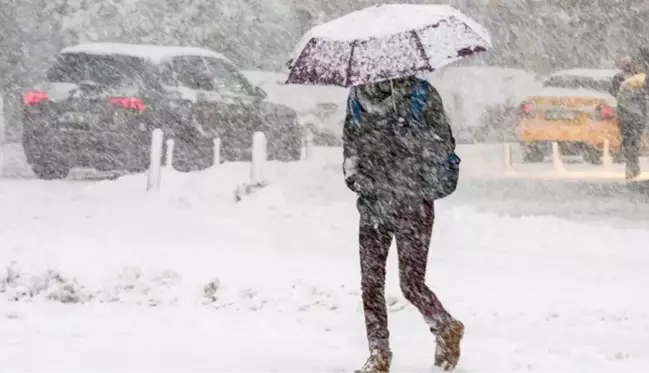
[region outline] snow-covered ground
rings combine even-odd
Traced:
[[[347,371],[359,367],[367,357],[360,301],[354,196],[343,187],[339,149],[317,149],[314,160],[291,164],[271,163],[268,173],[271,184],[235,204],[232,191],[249,175],[247,164],[235,163],[192,175],[164,172],[160,194],[146,194],[143,174],[104,181],[42,181],[34,179],[0,179],[0,368],[9,371]],[[543,188],[540,182],[505,181],[481,177],[487,160],[501,160],[496,154],[471,157],[470,152],[483,153],[475,147],[463,152],[466,172],[459,192],[439,203],[429,265],[429,282],[447,306],[467,327],[459,372],[528,371],[645,371],[649,365],[649,301],[644,291],[649,281],[649,225],[624,214],[633,209],[646,219],[647,207],[625,193],[611,193],[606,204],[596,195],[566,186]],[[395,255],[390,256],[388,279],[395,371],[431,371],[433,342],[421,318],[399,293]],[[562,213],[554,214],[550,206],[556,206]]]

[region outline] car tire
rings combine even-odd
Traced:
[[[302,150],[304,145],[305,135],[303,129],[300,127],[289,127],[291,126],[283,128],[280,133],[273,133],[270,135],[269,146],[269,158],[282,162],[291,162],[300,161],[302,158]],[[271,144],[274,140],[277,144]]]
[[[200,171],[212,167],[214,162],[214,142],[210,139],[201,139],[193,141],[191,140],[175,139],[174,146],[174,153],[172,161],[172,165],[174,169],[180,172],[185,172]]]
[[[95,167],[96,170],[102,172],[110,172],[116,170],[117,167],[113,164],[107,163],[99,163],[101,164],[97,164]]]
[[[149,166],[149,164],[148,160],[145,162],[138,162],[137,164],[128,166],[126,170],[128,173],[137,174],[142,173],[148,170]]]
[[[538,144],[530,143],[523,143],[521,145],[523,156],[523,161],[526,163],[539,163],[544,161],[545,156],[541,148]]]
[[[143,136],[138,142],[134,148],[134,150],[126,162],[125,167],[127,172],[135,174],[142,173],[148,170],[150,163],[150,148],[151,136]],[[165,161],[166,144],[163,144],[162,155],[161,163]]]
[[[61,157],[49,152],[48,152],[40,159],[32,165],[32,169],[38,178],[45,180],[50,180],[65,179],[69,174],[71,170],[71,166],[69,162]]]
[[[599,150],[589,145],[585,145],[582,154],[584,161],[589,164],[596,165],[600,165],[603,163],[602,156],[602,151]]]
[[[297,141],[289,144],[283,149],[280,150],[277,159],[281,162],[291,162],[300,161],[302,158],[302,143]]]
[[[625,163],[625,160],[623,155],[620,150],[617,152],[613,152],[612,155],[612,159],[614,164],[621,164]]]

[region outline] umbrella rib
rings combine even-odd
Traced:
[[[355,49],[357,45],[357,41],[353,41],[355,42],[352,42],[352,45],[348,62],[346,70],[346,73],[345,86],[350,86],[351,82],[352,66],[352,62],[354,55]]]
[[[431,65],[425,50],[422,42],[416,30],[414,30],[411,32],[414,38],[415,43],[416,43],[421,55],[423,58],[427,66],[430,71],[434,71],[434,70]]]

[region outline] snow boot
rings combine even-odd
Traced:
[[[392,356],[392,352],[389,351],[373,350],[370,355],[370,356],[360,370],[356,370],[355,373],[389,373],[391,364]]]
[[[440,367],[445,371],[452,371],[456,366],[460,357],[460,343],[464,333],[464,324],[457,320],[453,320],[448,324],[446,325],[436,337],[435,366]]]

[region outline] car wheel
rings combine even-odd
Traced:
[[[38,178],[45,180],[65,179],[70,174],[71,167],[68,161],[52,153],[48,153],[43,155],[42,158],[32,165],[32,169]]]
[[[300,161],[302,157],[302,142],[295,141],[288,144],[283,148],[278,150],[276,159],[281,162],[289,162]]]
[[[523,153],[523,161],[527,163],[538,163],[543,161],[545,157],[541,148],[538,144],[523,143],[525,144],[521,144],[522,149]]]
[[[289,141],[284,142],[279,146],[269,149],[269,160],[275,160],[281,162],[289,162],[300,161],[302,157],[302,141],[296,140],[288,142]]]
[[[43,144],[33,140],[37,136],[32,132],[25,130],[22,135],[22,146],[23,152],[28,163],[31,164],[36,163],[41,156],[44,146]]]
[[[151,135],[142,135],[134,146],[133,152],[128,158],[124,165],[127,172],[132,173],[141,173],[148,170],[150,163],[150,149]],[[165,160],[166,144],[163,144],[161,163],[164,164]]]
[[[602,160],[602,152],[595,148],[591,146],[585,144],[584,149],[582,155],[585,162],[594,165],[600,165],[603,163]]]
[[[188,172],[204,170],[213,166],[214,160],[214,142],[210,139],[202,139],[193,141],[189,141],[181,139],[176,139],[174,146],[174,153],[172,161],[173,168],[181,172]]]
[[[101,172],[108,172],[113,171],[117,168],[114,164],[108,163],[100,163],[95,166],[95,169]]]
[[[622,153],[618,151],[619,152],[613,152],[612,155],[612,159],[614,164],[622,164],[626,162]]]
[[[149,168],[150,160],[148,154],[144,155],[137,154],[126,166],[126,171],[130,173],[141,173],[147,171]],[[164,162],[164,156],[162,161]],[[160,163],[163,164],[165,163]]]
[[[142,173],[148,170],[148,164],[147,164],[142,163],[137,165],[131,166],[129,166],[126,171],[134,174]]]
[[[288,161],[300,161],[302,158],[302,144],[300,143],[301,144],[296,144],[292,145],[288,153],[289,158]]]

